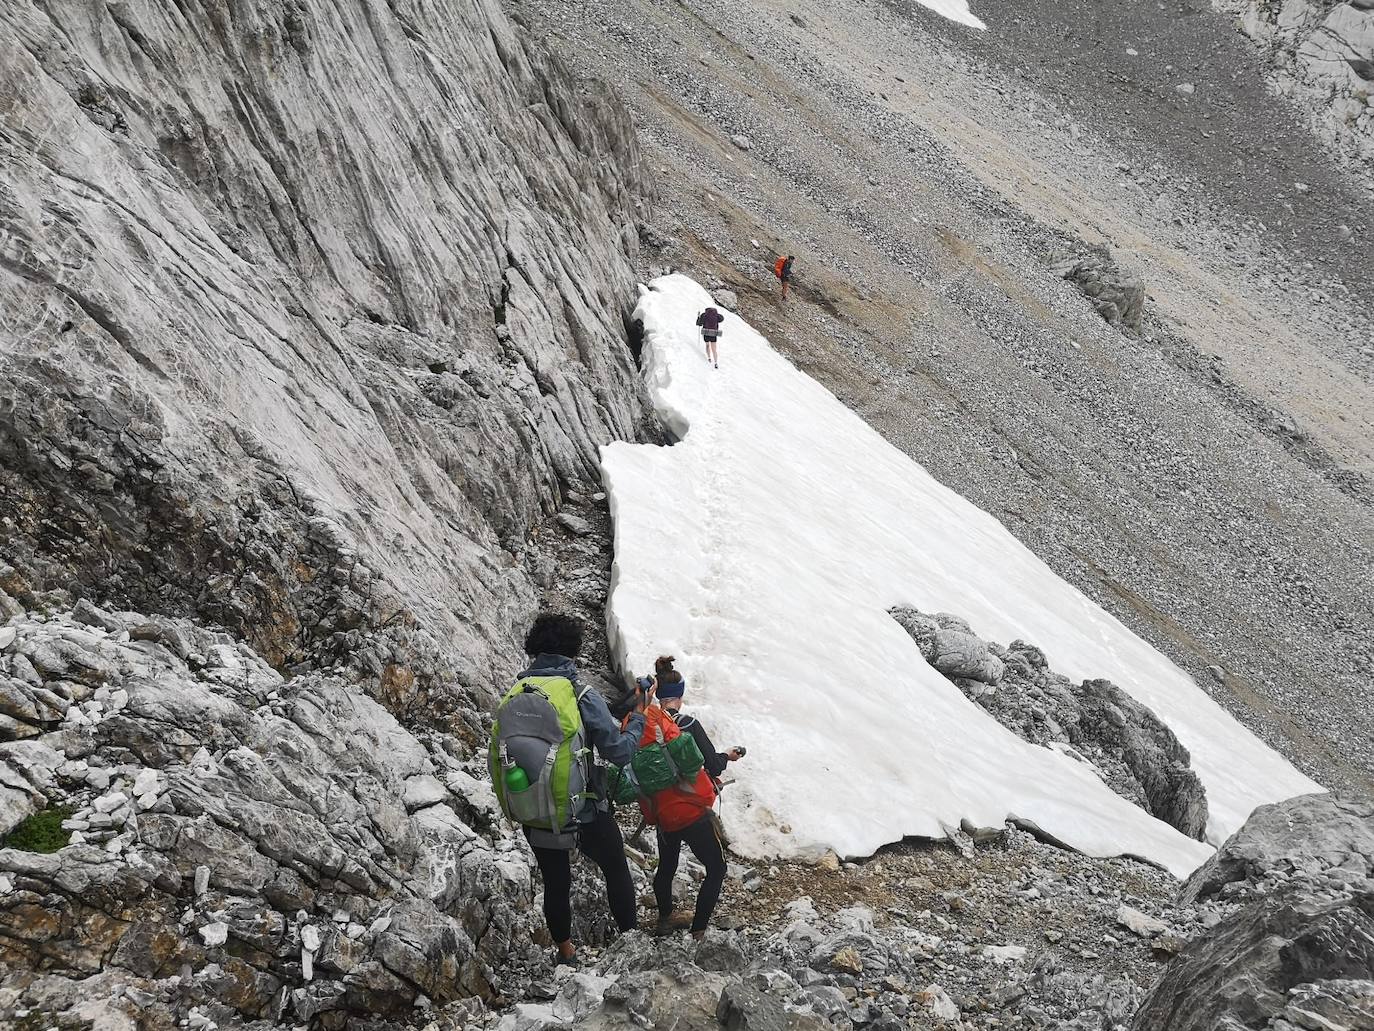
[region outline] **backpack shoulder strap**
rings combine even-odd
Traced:
[[[581,697],[589,690],[580,686],[574,678],[562,673],[554,673],[546,675],[524,677],[512,690],[512,695],[520,690],[539,694],[558,712],[567,732],[581,728],[584,722],[580,710]]]
[[[497,704],[497,709],[506,702],[529,689],[530,685],[528,676],[525,674],[520,674],[505,693]]]

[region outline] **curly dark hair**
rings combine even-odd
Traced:
[[[579,620],[566,614],[546,612],[539,615],[525,638],[524,647],[526,653],[532,657],[541,654],[551,654],[574,658],[581,652],[583,640],[583,627]]]

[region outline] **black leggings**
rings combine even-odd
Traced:
[[[706,870],[706,876],[699,890],[691,930],[696,932],[705,930],[720,896],[727,868],[722,848],[709,812],[683,830],[670,833],[658,831],[659,863],[654,880],[654,890],[660,917],[667,918],[673,910],[672,888],[679,861],[681,845],[685,842]]]
[[[608,906],[621,932],[634,929],[637,925],[636,900],[619,826],[609,813],[598,811],[594,822],[581,825],[578,834],[578,849],[596,863],[605,878]],[[571,898],[571,854],[568,850],[545,848],[534,846],[533,850],[544,882],[544,916],[555,943],[570,941],[572,921]]]

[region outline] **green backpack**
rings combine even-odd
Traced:
[[[697,773],[704,767],[704,759],[692,735],[688,733],[681,733],[667,741],[660,725],[654,727],[653,740],[637,749],[630,764],[610,769],[607,784],[608,794],[616,803],[628,803],[640,798],[650,798],[661,791],[677,786],[689,791]]]
[[[509,689],[496,710],[489,746],[489,769],[497,798],[505,817],[529,830],[532,843],[542,847],[573,848],[576,836],[567,830],[583,800],[596,796],[589,789],[589,755],[578,701],[591,688],[580,688],[565,676],[524,676]]]

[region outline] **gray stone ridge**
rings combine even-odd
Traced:
[[[0,556],[37,597],[51,590],[224,627],[284,672],[345,666],[391,708],[448,706],[456,693],[484,693],[538,596],[525,563],[528,536],[572,484],[595,478],[600,444],[639,435],[647,416],[622,322],[633,299],[643,171],[629,115],[601,86],[576,80],[494,2],[354,3],[290,0],[226,8],[132,0],[112,5],[8,4],[0,14],[0,340]]]
[[[7,625],[0,640],[0,707],[10,722],[0,725],[0,839],[32,812],[63,807],[69,844],[49,854],[0,846],[0,970],[30,972],[0,987],[0,1014],[63,1012],[101,1027],[161,1027],[202,1015],[205,1027],[228,1020],[344,1026],[350,1014],[411,1018],[417,1006],[498,995],[495,969],[542,953],[534,941],[543,924],[533,900],[531,862],[496,811],[480,755],[464,762],[452,737],[416,737],[371,698],[333,676],[284,678],[246,645],[183,621],[88,609],[83,613],[26,616]]]
[[[1354,159],[1354,166],[1364,175],[1374,154],[1374,33],[1374,5],[1367,0],[1213,0],[1213,5],[1236,16],[1239,28],[1257,45],[1269,63],[1271,85],[1277,93],[1291,98],[1306,110],[1313,129],[1336,153]]]
[[[982,640],[963,618],[946,613],[926,614],[901,605],[889,611],[913,638],[927,661],[984,710],[1026,741],[1060,751],[1091,766],[1106,784],[1124,798],[1193,838],[1203,839],[1207,822],[1206,790],[1190,765],[1190,755],[1172,731],[1148,708],[1105,679],[1086,680],[1078,684],[1052,671],[1042,650],[1018,639],[1006,647]]]
[[[1135,1015],[1132,1031],[1237,1031],[1241,1028],[1272,1031],[1363,1031],[1374,1026],[1374,807],[1369,802],[1310,794],[1260,808],[1184,886],[1183,900],[1220,899],[1240,905],[1209,931],[1193,939],[1172,962]]]

